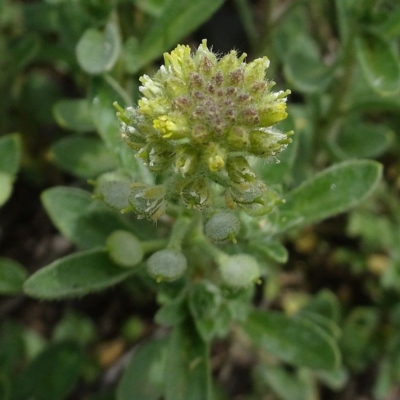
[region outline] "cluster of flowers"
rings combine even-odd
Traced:
[[[164,214],[169,199],[179,197],[187,207],[201,210],[214,205],[215,192],[222,195],[226,206],[231,209],[238,207],[253,208],[267,204],[270,211],[271,197],[264,183],[258,180],[248,161],[249,156],[273,159],[292,141],[288,136],[293,132],[282,133],[273,126],[286,117],[286,97],[291,91],[272,92],[274,82],[265,80],[265,74],[270,62],[266,56],[245,64],[246,53],[239,56],[235,50],[220,58],[209,50],[205,40],[193,54],[188,46],[179,45],[172,52],[164,54],[165,63],[152,78],[146,75],[140,77],[142,97],[138,103],[138,107],[119,108],[118,115],[121,121],[121,136],[152,172],[166,177],[161,185],[149,186],[139,183],[134,185],[129,197],[129,204],[139,216],[155,220]],[[214,187],[223,187],[222,192]]]

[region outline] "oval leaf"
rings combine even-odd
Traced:
[[[0,171],[8,174],[12,176],[16,174],[18,170],[20,160],[21,152],[21,140],[19,134],[10,134],[5,136],[0,139]]]
[[[115,23],[109,22],[106,26],[104,32],[91,28],[85,31],[77,45],[76,52],[78,62],[85,71],[91,74],[101,74],[112,69],[116,62],[120,53],[121,47],[119,31]]]
[[[380,94],[385,95],[392,95],[400,91],[400,63],[397,55],[387,41],[375,34],[367,33],[358,37],[356,41],[356,51],[358,59],[367,82],[371,88]]]
[[[126,369],[118,386],[117,393],[117,400],[158,400],[164,395],[164,376],[167,352],[166,340],[153,340],[140,347],[133,355]]]
[[[13,182],[14,180],[12,176],[6,173],[0,172],[0,206],[1,206],[8,200],[11,195]]]
[[[280,231],[296,226],[300,226],[307,225],[332,216],[345,211],[357,205],[370,195],[377,185],[381,178],[382,172],[382,166],[378,162],[367,160],[355,160],[337,164],[327,169],[308,180],[287,194],[286,199],[286,203],[280,207],[281,217],[279,224]]]
[[[395,136],[393,131],[388,127],[382,124],[364,123],[356,118],[352,118],[346,122],[338,134],[336,138],[337,155],[342,158],[370,158],[377,157],[387,150]]]
[[[114,212],[108,208],[99,201],[93,199],[90,193],[81,189],[64,187],[57,187],[46,190],[42,194],[42,202],[53,223],[61,232],[68,239],[82,248],[86,249],[105,246],[107,238],[114,230],[129,228],[120,215]]]
[[[337,367],[340,361],[340,354],[337,345],[329,335],[309,320],[297,317],[288,317],[280,313],[274,312],[268,312],[254,311],[250,315],[248,320],[241,326],[253,342],[269,353],[289,363],[314,369],[331,369]]]
[[[79,177],[86,178],[95,178],[106,172],[116,168],[115,158],[111,152],[107,150],[103,143],[99,139],[78,137],[68,137],[58,141],[51,149],[51,155],[57,165],[71,173]]]
[[[84,359],[80,349],[77,345],[70,343],[59,343],[51,346],[38,356],[24,371],[16,383],[12,399],[17,400],[35,399],[36,400],[56,400],[65,399],[68,394],[72,391],[77,382],[84,363]]]
[[[26,281],[23,287],[26,294],[30,296],[42,299],[57,299],[80,296],[93,292],[101,290],[120,282],[132,274],[134,270],[121,268],[112,261],[104,250],[92,250],[74,254],[60,259],[39,270]]]
[[[84,99],[65,99],[67,100],[62,100],[56,103],[53,109],[53,113],[54,117],[59,125],[64,128],[80,132],[89,132],[95,129],[92,119],[88,100]]]
[[[0,258],[0,295],[7,295],[22,292],[22,286],[24,282],[28,275],[25,269],[18,263],[10,259],[4,258]]]

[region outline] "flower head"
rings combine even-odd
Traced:
[[[164,53],[164,64],[151,79],[147,74],[140,78],[143,97],[139,100],[137,108],[130,108],[118,113],[122,122],[121,134],[131,147],[138,152],[137,156],[146,163],[151,171],[156,173],[167,172],[175,177],[176,186],[181,191],[175,196],[183,198],[186,204],[201,209],[205,204],[210,205],[210,184],[217,183],[230,193],[234,205],[256,204],[265,185],[258,181],[247,160],[248,156],[275,158],[290,142],[289,133],[281,133],[273,125],[286,118],[286,97],[291,91],[272,92],[275,82],[264,79],[269,63],[268,57],[263,57],[245,64],[246,53],[239,56],[235,50],[220,58],[208,49],[205,39],[194,53],[189,46],[179,45],[170,53]],[[168,195],[173,196],[173,190],[169,190]]]

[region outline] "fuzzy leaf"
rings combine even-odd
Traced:
[[[55,119],[60,126],[64,128],[80,132],[89,132],[94,130],[95,128],[91,117],[89,104],[88,100],[84,99],[65,99],[57,102],[53,108],[53,114]]]
[[[17,381],[15,387],[12,399],[17,400],[35,399],[36,400],[56,400],[65,399],[75,386],[78,380],[84,362],[82,353],[77,345],[70,343],[61,343],[50,346],[33,361],[24,371]]]
[[[314,177],[305,182],[286,195],[286,203],[280,207],[281,217],[279,225],[280,231],[296,226],[304,226],[332,216],[345,211],[361,203],[365,198],[369,196],[376,187],[381,178],[382,172],[382,166],[378,162],[367,160],[355,160],[337,164],[321,172]]]
[[[94,200],[89,192],[77,188],[59,187],[55,187],[47,190],[42,193],[42,201],[45,208],[55,226],[60,230],[62,234],[72,242],[85,249],[105,246],[107,237],[115,230],[128,228],[121,216],[109,209],[98,200]]]
[[[9,198],[11,196],[13,183],[14,179],[13,178],[10,174],[2,172],[0,172],[0,206],[2,206]]]
[[[153,340],[140,347],[133,355],[125,370],[117,390],[117,400],[159,400],[164,393],[164,377],[167,352],[166,340]]]
[[[109,22],[106,26],[104,32],[91,28],[87,29],[77,44],[76,51],[78,62],[85,71],[90,74],[101,74],[111,70],[115,64],[121,51],[121,40],[117,25],[113,22]]]
[[[116,168],[116,163],[113,154],[108,151],[104,145],[99,139],[78,137],[66,137],[56,142],[51,149],[51,155],[57,165],[75,175],[84,178],[96,178],[101,174]]]
[[[382,95],[392,95],[400,92],[400,61],[398,55],[390,44],[384,39],[377,35],[369,33],[363,35],[358,37],[356,41],[356,51],[360,65],[367,82],[372,89]]]
[[[0,140],[0,172],[6,173],[12,176],[16,174],[18,170],[20,160],[21,146],[21,140],[19,134],[10,134],[3,136]]]
[[[0,258],[0,295],[6,295],[18,293],[22,292],[22,287],[23,283],[27,277],[27,273],[25,269],[18,263],[10,259],[4,258]]]
[[[59,259],[38,271],[29,278],[24,285],[24,292],[31,296],[42,299],[57,299],[80,296],[93,292],[101,290],[120,282],[132,274],[133,270],[121,268],[112,261],[104,250],[90,250],[81,252]]]
[[[337,367],[340,361],[340,354],[337,346],[333,339],[325,332],[312,322],[306,319],[298,317],[288,317],[280,313],[274,312],[255,311],[250,314],[248,320],[242,325],[243,329],[254,343],[269,353],[289,363],[314,369],[331,369]]]
[[[210,371],[208,349],[206,343],[201,340],[191,323],[188,320],[186,323],[176,326],[172,332],[169,345],[166,367],[166,383],[165,400],[212,400]]]

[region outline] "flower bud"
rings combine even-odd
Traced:
[[[119,265],[123,267],[132,267],[137,265],[142,261],[144,256],[142,247],[141,242],[137,239],[135,235],[127,231],[117,230],[112,233],[107,239],[106,246],[109,252],[110,258],[114,261]]]
[[[224,241],[228,239],[233,240],[231,241],[236,242],[235,237],[239,231],[240,227],[240,223],[236,215],[231,212],[219,212],[211,217],[207,222],[205,226],[205,233],[207,237],[213,241],[218,242]]]
[[[223,282],[228,286],[234,288],[239,289],[247,287],[258,280],[260,273],[258,264],[256,260],[252,256],[244,254],[237,254],[229,257],[221,263],[220,267],[220,271]]]
[[[147,270],[150,276],[151,276],[159,282],[164,280],[167,281],[173,281],[178,279],[182,276],[185,271],[187,267],[187,261],[185,256],[180,252],[176,250],[169,249],[165,249],[156,252],[151,255],[147,261]]]

